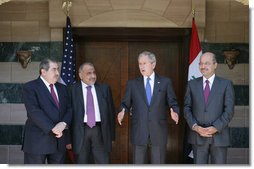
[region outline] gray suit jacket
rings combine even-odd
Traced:
[[[213,137],[214,144],[217,146],[226,146],[230,145],[229,129],[228,125],[232,118],[234,113],[234,105],[235,99],[233,86],[231,81],[222,78],[217,76],[216,75],[210,93],[207,105],[205,104],[203,90],[203,82],[202,77],[189,81],[188,84],[185,97],[184,110],[184,116],[190,128],[190,130],[195,123],[203,127],[214,126],[218,131]],[[204,144],[204,143],[207,138],[201,136],[197,133],[191,130],[190,131],[188,141],[191,144],[196,144],[200,145]]]
[[[100,84],[96,82],[94,86],[96,91],[99,107],[101,119],[101,127],[104,145],[105,150],[109,152],[110,151],[111,151],[112,146],[112,142],[115,138],[115,110],[112,97],[111,91],[108,85],[104,84]],[[72,146],[73,150],[75,154],[79,154],[83,143],[84,133],[84,120],[83,122],[85,110],[84,109],[84,101],[81,82],[78,82],[71,86],[71,100],[73,112],[72,125],[71,124]]]
[[[119,110],[125,109],[126,113],[132,111],[131,124],[132,129],[131,132],[132,139],[132,144],[137,145],[146,145],[148,142],[148,138],[149,136],[153,145],[167,145],[168,129],[168,117],[170,117],[169,108],[172,107],[177,114],[179,111],[178,105],[176,99],[171,80],[167,78],[155,74],[155,78],[154,87],[152,98],[150,107],[147,102],[145,89],[144,84],[143,77],[128,81],[127,83],[125,95],[121,103]]]

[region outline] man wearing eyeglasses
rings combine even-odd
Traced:
[[[230,138],[228,125],[232,118],[234,113],[234,105],[235,99],[233,86],[231,81],[222,78],[215,75],[215,71],[217,67],[217,63],[214,53],[206,52],[201,56],[199,66],[200,71],[203,76],[188,82],[187,88],[185,96],[184,111],[184,116],[190,128],[190,130],[188,138],[188,142],[192,145],[194,157],[194,163],[199,164],[209,164],[209,156],[211,159],[211,164],[225,164],[227,157],[227,148],[230,144]]]

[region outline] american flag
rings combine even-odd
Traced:
[[[73,42],[72,31],[71,24],[69,16],[67,16],[66,21],[66,31],[65,36],[63,56],[62,61],[61,72],[60,83],[67,85],[73,84],[75,81],[75,64],[76,60],[74,51]]]

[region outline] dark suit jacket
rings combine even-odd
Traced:
[[[214,126],[218,131],[214,136],[214,144],[217,146],[228,146],[230,143],[229,130],[228,125],[232,118],[234,113],[234,105],[235,99],[233,86],[231,81],[215,76],[211,91],[209,96],[207,105],[205,104],[203,90],[203,82],[202,77],[189,81],[188,84],[185,97],[184,115],[187,122],[190,128],[196,123],[201,126],[206,127],[210,126]],[[205,142],[206,138],[201,136],[195,132],[191,130],[189,134],[189,138],[188,139],[189,143],[201,145]]]
[[[111,91],[108,85],[104,84],[100,84],[96,82],[94,86],[96,91],[99,107],[101,119],[101,128],[103,137],[104,147],[106,151],[110,152],[112,147],[112,142],[115,138],[115,110],[112,97]],[[72,140],[72,147],[75,154],[79,154],[83,143],[84,133],[84,116],[85,112],[84,107],[84,101],[81,82],[79,82],[71,86],[71,93],[73,113],[73,117],[71,130]]]
[[[137,145],[146,145],[148,142],[148,138],[149,136],[153,145],[167,145],[168,129],[168,118],[170,117],[169,108],[172,107],[175,112],[179,113],[179,110],[171,80],[168,78],[160,76],[157,74],[155,74],[154,88],[151,102],[149,107],[147,102],[145,89],[144,84],[143,76],[133,80],[128,81],[127,83],[125,95],[121,103],[119,110],[120,112],[124,107],[126,112],[132,111],[131,123],[132,127],[131,133],[132,139],[132,144]]]
[[[65,134],[59,139],[55,137],[51,130],[57,123],[63,121],[70,126],[71,122],[72,112],[67,87],[57,82],[55,85],[58,95],[59,99],[59,103],[60,109],[58,109],[47,87],[40,78],[29,82],[23,85],[23,99],[27,112],[27,118],[24,130],[23,146],[22,147],[23,151],[26,152],[36,154],[41,154],[56,153],[60,151],[64,152],[66,143],[66,136]]]

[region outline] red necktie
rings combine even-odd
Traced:
[[[207,104],[210,91],[209,82],[208,80],[205,81],[206,83],[204,91],[205,103]]]
[[[53,84],[50,84],[50,86],[51,94],[58,108],[59,108],[59,104],[55,91],[54,92]]]

